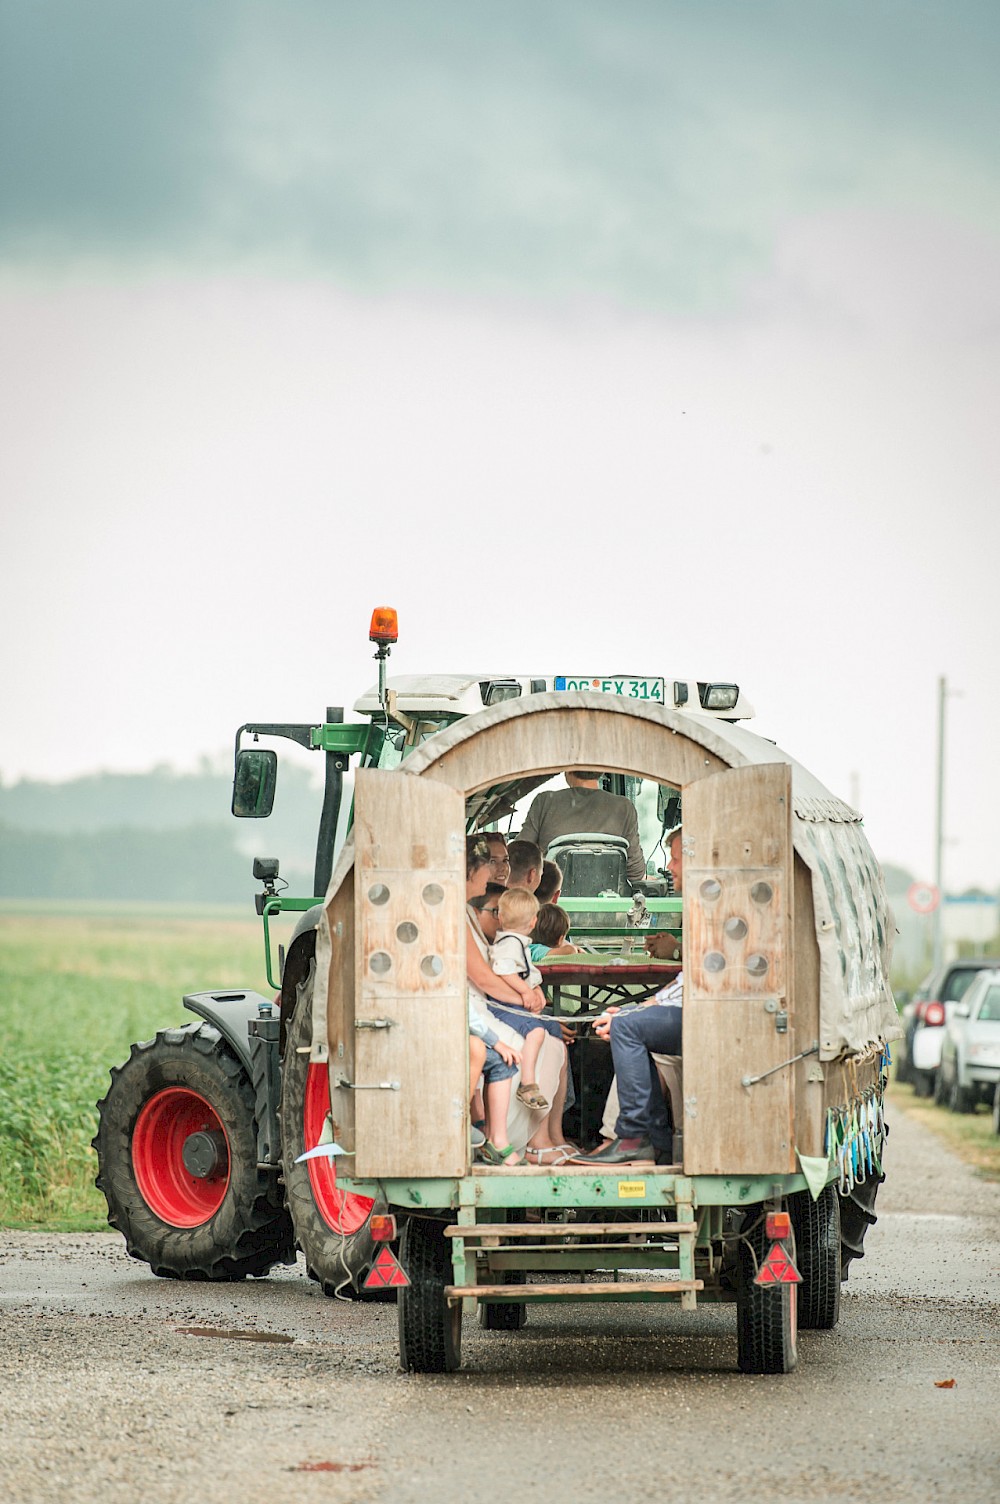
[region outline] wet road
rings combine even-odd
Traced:
[[[40,1504],[161,1504],[324,1500],[607,1501],[690,1498],[696,1487],[716,1501],[745,1500],[993,1501],[1000,1485],[1000,1188],[978,1180],[928,1133],[895,1112],[877,1225],[845,1291],[841,1323],[834,1333],[801,1333],[797,1372],[780,1378],[743,1377],[735,1369],[735,1308],[683,1313],[672,1307],[535,1307],[521,1334],[484,1333],[466,1318],[463,1373],[435,1378],[398,1373],[394,1307],[326,1301],[298,1266],[263,1282],[209,1287],[156,1280],[126,1256],[119,1236],[5,1233],[0,1258],[0,1353],[3,1363],[0,1498]]]

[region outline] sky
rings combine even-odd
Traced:
[[[945,882],[1000,886],[1000,802],[990,795],[998,736],[997,656],[1000,292],[1000,10],[969,0],[758,0],[421,0],[212,0],[0,0],[0,556],[1,562],[0,777],[55,779],[218,755],[244,720],[319,720],[327,704],[349,705],[375,677],[366,630],[373,605],[399,608],[396,672],[648,673],[739,681],[757,709],[756,726],[862,811],[875,853],[926,880],[933,875],[938,678],[947,679]]]

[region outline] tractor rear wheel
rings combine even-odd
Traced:
[[[527,1324],[527,1305],[523,1302],[482,1301],[478,1308],[478,1319],[480,1327],[485,1330],[498,1331],[519,1331]],[[526,1273],[520,1270],[507,1270],[498,1282],[513,1286],[526,1284]]]
[[[779,1374],[792,1372],[797,1360],[797,1284],[781,1284],[760,1285],[755,1283],[756,1274],[766,1255],[767,1241],[763,1215],[759,1207],[747,1214],[746,1222],[755,1223],[738,1244],[737,1302],[738,1366],[741,1372],[749,1374]]]
[[[194,1024],[160,1031],[153,1040],[134,1044],[126,1064],[111,1071],[111,1087],[99,1106],[99,1126],[93,1145],[98,1157],[97,1185],[107,1199],[109,1223],[124,1235],[130,1256],[149,1264],[154,1275],[193,1280],[233,1280],[265,1275],[274,1264],[295,1259],[291,1224],[274,1175],[258,1170],[254,1089],[245,1069],[212,1024]]]
[[[369,1198],[342,1191],[337,1184],[336,1157],[319,1158],[296,1164],[298,1157],[331,1133],[328,1063],[310,1061],[309,1052],[312,1036],[312,982],[303,985],[288,1027],[282,1070],[280,1121],[283,1170],[287,1202],[297,1242],[304,1255],[309,1276],[318,1282],[327,1296],[342,1295],[351,1298],[371,1298],[361,1285],[375,1257],[375,1246],[369,1230],[369,1219],[375,1203]],[[384,1300],[395,1298],[395,1290],[379,1290],[373,1295]]]

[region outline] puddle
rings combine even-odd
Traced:
[[[222,1339],[281,1344],[289,1344],[295,1342],[294,1338],[286,1334],[235,1329],[220,1329],[204,1327],[175,1328],[176,1334],[217,1338]]]

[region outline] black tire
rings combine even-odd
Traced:
[[[111,1089],[98,1105],[99,1125],[93,1144],[98,1160],[97,1185],[107,1199],[109,1224],[124,1235],[129,1255],[148,1264],[154,1275],[181,1279],[231,1281],[265,1275],[276,1263],[294,1261],[294,1236],[275,1173],[258,1170],[254,1090],[245,1069],[214,1025],[193,1023],[184,1027],[159,1031],[154,1040],[133,1044],[128,1062],[111,1072]],[[191,1174],[183,1157],[185,1144],[196,1131],[202,1142],[216,1141],[215,1157],[200,1176]]]
[[[969,1114],[975,1112],[977,1101],[977,1096],[975,1090],[961,1085],[957,1077],[951,1082],[948,1092],[948,1106],[951,1112],[959,1114]]]
[[[933,1093],[933,1099],[936,1105],[943,1107],[947,1105],[948,1099],[948,1083],[946,1078],[943,1063],[935,1073]]]
[[[523,1329],[527,1322],[527,1306],[524,1302],[516,1303],[482,1301],[478,1308],[478,1319],[481,1329],[495,1331],[515,1331]],[[526,1273],[520,1270],[507,1270],[498,1282],[509,1285],[524,1285],[526,1281]]]
[[[303,1253],[309,1276],[320,1284],[325,1295],[362,1299],[395,1300],[395,1290],[366,1291],[362,1285],[377,1252],[366,1219],[360,1227],[353,1228],[354,1216],[345,1216],[334,1204],[324,1210],[317,1202],[313,1175],[308,1162],[297,1165],[296,1160],[309,1146],[305,1140],[305,1114],[309,1059],[306,1051],[311,1043],[311,982],[302,989],[287,1029],[286,1047],[282,1067],[281,1098],[279,1114],[285,1193],[296,1240]],[[350,1231],[341,1232],[341,1216]],[[328,1171],[328,1162],[323,1162],[325,1175]]]
[[[996,1134],[1000,1135],[1000,1083],[998,1083],[994,1091],[992,1110],[993,1129]]]
[[[934,1094],[936,1072],[915,1069],[912,1074],[913,1087],[915,1096],[924,1099],[931,1098]]]
[[[803,1282],[798,1288],[798,1321],[800,1329],[831,1330],[836,1326],[840,1316],[841,1256],[840,1202],[834,1185],[826,1185],[815,1203],[809,1191],[799,1192],[787,1199],[795,1238],[796,1262]]]
[[[737,1302],[738,1366],[741,1372],[749,1374],[779,1374],[792,1372],[797,1358],[797,1284],[759,1285],[753,1283],[768,1247],[761,1209],[756,1208],[746,1214],[745,1225],[751,1228],[738,1244]]]
[[[403,1370],[425,1373],[455,1372],[461,1365],[461,1303],[449,1307],[444,1294],[445,1285],[452,1283],[451,1245],[444,1235],[444,1224],[427,1218],[409,1218],[401,1239],[401,1263],[411,1283],[399,1291],[398,1313],[400,1360]]]
[[[873,1210],[879,1186],[885,1179],[884,1174],[870,1175],[864,1183],[855,1186],[850,1192],[843,1194],[838,1191],[840,1202],[841,1248],[841,1274],[843,1281],[848,1279],[851,1261],[864,1257],[863,1243],[868,1228],[878,1220]]]

